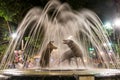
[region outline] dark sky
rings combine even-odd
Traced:
[[[102,20],[105,21],[110,21],[115,18],[115,17],[117,13],[117,8],[115,2],[114,4],[114,0],[103,0],[105,1],[101,0],[91,0],[86,4],[88,4],[87,8],[89,8],[97,13]]]
[[[110,20],[111,22],[112,18],[113,20],[115,16],[117,11],[116,12],[117,8],[116,10],[116,5],[118,2],[120,2],[120,0],[64,0],[59,0],[62,2],[66,2],[74,9],[76,6],[78,9],[81,8],[80,5],[84,8],[87,8],[92,10],[98,14],[100,18],[104,21]],[[28,0],[29,3],[31,1],[32,4],[37,5],[45,4],[50,0],[33,0],[35,1],[31,0]],[[115,5],[115,1],[116,1],[116,3]],[[40,1],[41,4],[39,4]]]
[[[113,22],[111,21],[115,18],[118,11],[116,10],[120,7],[117,5],[120,5],[120,0],[62,0],[60,1],[67,2],[71,7],[75,8],[74,7],[78,6],[79,9],[79,5],[82,5],[83,8],[87,8],[92,10],[96,13],[97,13],[99,17],[100,17],[103,22],[109,21]],[[76,5],[72,5],[71,3],[68,2],[72,2],[71,1],[75,2],[74,3],[72,3]]]

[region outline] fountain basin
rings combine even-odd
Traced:
[[[7,70],[2,70],[1,69],[0,74],[6,76],[5,79],[2,80],[14,80],[12,79],[19,80],[25,79],[30,80],[37,80],[41,79],[48,80],[60,79],[64,80],[68,79],[66,80],[109,80],[107,79],[112,80],[119,80],[120,78],[120,70],[114,69],[81,69],[71,70],[73,69],[69,70],[56,70],[40,69],[25,69],[27,70],[19,69],[5,69]]]

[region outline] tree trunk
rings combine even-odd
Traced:
[[[11,36],[12,32],[8,21],[5,22],[7,22],[7,26],[9,30],[9,33]]]

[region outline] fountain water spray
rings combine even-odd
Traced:
[[[51,57],[50,58],[52,59],[49,64],[50,65],[49,68],[55,68],[62,69],[65,67],[70,67],[70,69],[82,68],[81,67],[81,62],[77,57],[77,63],[79,66],[80,67],[76,67],[75,62],[76,61],[72,60],[71,66],[65,61],[66,62],[61,62],[59,65],[59,63],[64,52],[70,49],[67,45],[63,44],[63,40],[69,38],[67,39],[72,39],[79,47],[83,56],[83,58],[87,67],[93,67],[94,69],[94,64],[90,62],[93,62],[93,58],[90,56],[89,47],[93,47],[95,50],[96,55],[98,60],[104,64],[105,66],[105,68],[109,68],[110,61],[112,61],[115,66],[117,62],[116,61],[115,55],[113,52],[112,56],[112,60],[110,57],[108,53],[112,50],[113,51],[111,46],[109,45],[104,46],[103,44],[105,43],[108,44],[109,42],[108,36],[102,26],[102,23],[97,15],[93,12],[89,10],[85,9],[83,9],[79,11],[75,11],[70,8],[68,4],[61,4],[59,1],[55,0],[53,1],[49,1],[45,8],[43,9],[36,7],[31,9],[26,15],[19,26],[16,32],[16,33],[18,37],[11,40],[8,48],[1,62],[1,69],[5,69],[9,68],[9,63],[15,62],[14,61],[14,56],[15,58],[14,52],[20,45],[22,40],[27,36],[27,40],[25,42],[23,50],[24,50],[24,60],[23,64],[25,65],[27,61],[29,58],[34,56],[37,54],[40,56],[41,56],[43,51],[46,47],[47,45],[50,41],[54,41],[54,44],[57,48],[56,52],[52,51],[51,53]],[[42,68],[41,67],[38,61],[38,65],[35,65],[40,68]],[[38,58],[40,59],[42,57]],[[103,52],[102,54],[100,53]]]

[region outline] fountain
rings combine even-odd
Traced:
[[[89,80],[93,80],[98,78],[98,74],[100,78],[101,74],[102,76],[115,75],[120,73],[120,71],[115,69],[110,69],[112,63],[113,68],[118,68],[118,65],[116,60],[116,56],[110,45],[103,46],[105,45],[103,44],[109,44],[109,39],[107,34],[105,30],[102,26],[102,23],[99,18],[95,13],[91,11],[86,9],[82,9],[81,11],[75,11],[70,8],[68,4],[61,4],[59,1],[55,0],[53,1],[49,1],[45,8],[43,9],[36,7],[31,9],[24,18],[16,31],[17,37],[12,39],[11,40],[7,50],[1,62],[0,69],[1,67],[1,74],[3,74],[9,76],[24,76],[25,79],[29,79],[25,77],[27,76],[31,77],[35,76],[40,78],[40,76],[51,76],[55,78],[57,76],[63,76],[68,79],[67,75],[70,78],[85,80],[89,77]],[[23,50],[19,55],[15,50],[19,48],[20,48],[22,41],[24,41],[24,47],[21,49]],[[92,53],[89,50],[90,46],[94,49]],[[28,66],[28,62],[30,64],[31,62],[31,66]],[[13,68],[13,63],[15,69],[10,69]],[[76,75],[81,77],[79,78],[80,77],[75,77]],[[35,57],[37,54],[37,60]],[[23,65],[21,65],[17,64],[19,63]],[[25,37],[27,37],[26,39],[25,41]],[[85,77],[83,76],[87,76],[87,78]],[[12,67],[9,66],[11,66],[12,63]],[[20,57],[23,56],[25,57]],[[19,79],[18,77],[17,80]],[[19,78],[22,79],[24,78]]]

